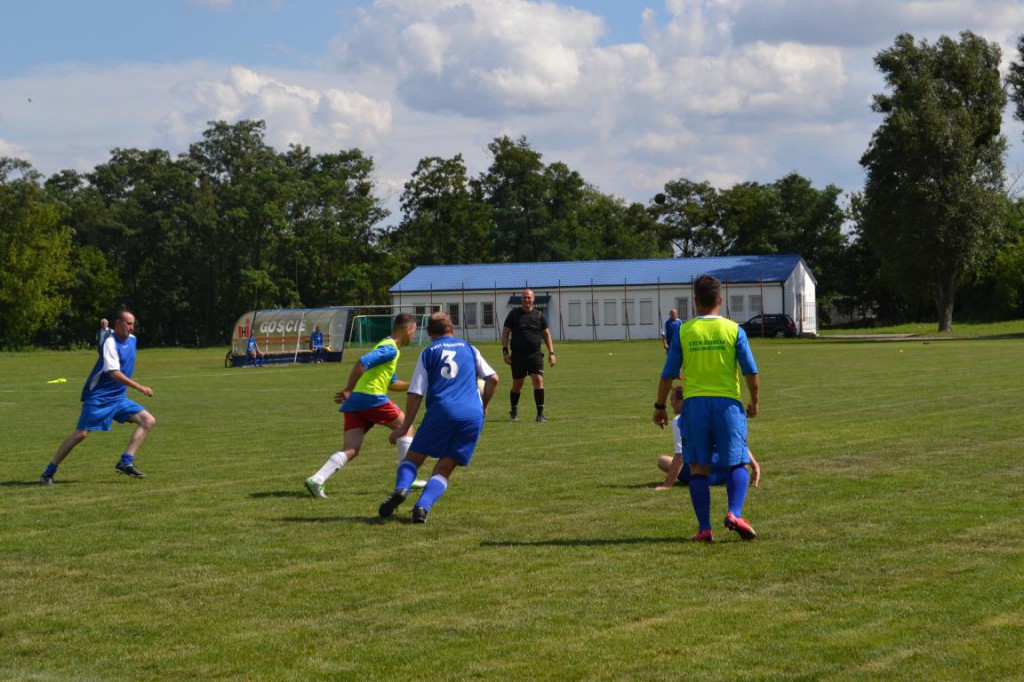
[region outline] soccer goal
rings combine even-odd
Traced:
[[[347,345],[351,347],[371,347],[390,334],[395,316],[402,311],[397,311],[393,313],[370,313],[353,315]],[[415,346],[420,346],[428,344],[430,340],[426,330],[428,316],[424,314],[416,315],[417,330],[411,343]]]

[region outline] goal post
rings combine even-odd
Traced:
[[[371,347],[390,334],[395,316],[401,311],[391,313],[371,313],[353,314],[347,343],[347,347],[360,348]],[[429,337],[426,330],[428,315],[423,314],[415,315],[417,327],[416,332],[411,342],[412,346],[421,346],[429,344]]]

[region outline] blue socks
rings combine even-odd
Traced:
[[[729,512],[739,518],[742,518],[742,511],[749,484],[749,473],[746,465],[740,465],[731,469],[729,476],[726,482]]]
[[[397,468],[395,491],[402,490],[408,491],[411,487],[416,478],[418,468],[414,463],[404,458]]]
[[[119,463],[120,465],[125,466],[132,463],[134,459],[134,456],[125,452],[121,456]]]
[[[711,530],[710,510],[711,502],[709,479],[706,475],[695,474],[691,474],[689,484],[689,488],[691,500],[698,522],[700,531]]]
[[[43,474],[45,476],[52,477],[56,472],[58,467],[59,466],[51,462],[47,466]]]
[[[434,503],[443,495],[447,488],[448,482],[445,478],[439,475],[434,475],[428,481],[415,506],[429,511]]]

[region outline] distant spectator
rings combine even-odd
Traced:
[[[323,334],[319,325],[316,325],[314,331],[310,336],[309,343],[309,347],[312,354],[312,361],[317,364],[325,362],[326,357],[326,353],[323,341]]]
[[[678,338],[679,329],[682,322],[678,317],[678,312],[675,308],[669,311],[669,318],[665,321],[661,335],[664,350],[667,352],[672,340]]]
[[[250,333],[247,344],[246,357],[246,366],[249,366],[250,361],[253,366],[262,367],[264,360],[264,354],[259,347],[253,333]]]
[[[100,326],[96,334],[97,346],[98,350],[102,353],[103,343],[109,334],[110,336],[112,330],[109,327],[108,319],[104,318],[100,320]]]

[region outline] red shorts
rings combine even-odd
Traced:
[[[382,405],[357,412],[344,412],[345,420],[345,431],[356,429],[370,430],[374,424],[387,424],[401,418],[402,413],[399,407],[391,400]]]

